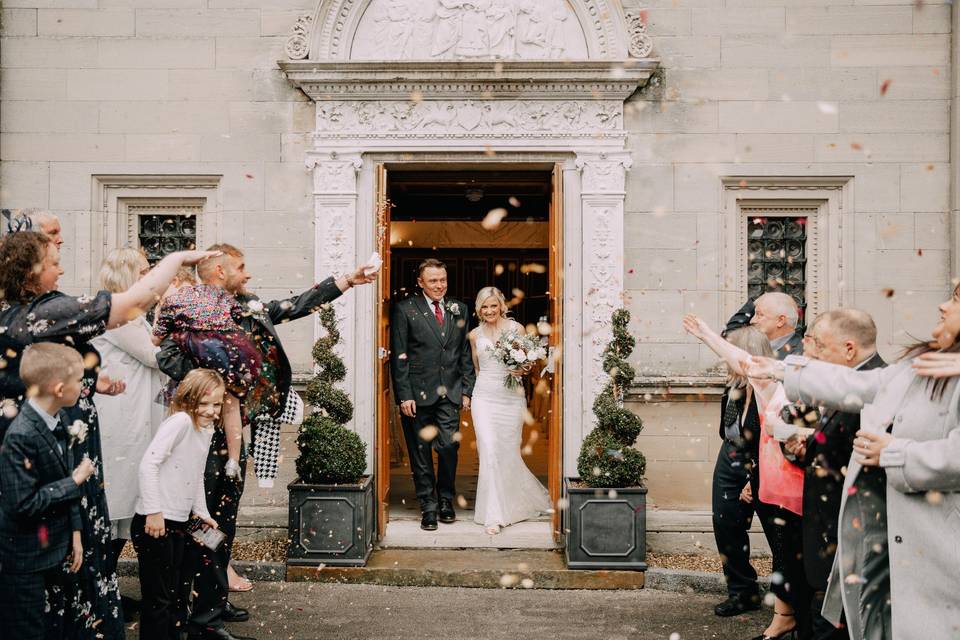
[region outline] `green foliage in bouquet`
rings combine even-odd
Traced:
[[[613,336],[603,353],[603,368],[610,378],[594,402],[593,409],[598,424],[584,440],[578,459],[577,466],[581,481],[590,487],[603,488],[632,487],[642,485],[646,463],[644,455],[633,447],[643,425],[639,417],[624,407],[623,401],[625,393],[637,373],[627,360],[635,347],[635,340],[627,330],[630,318],[629,310],[619,309],[612,314]]]
[[[318,368],[317,375],[307,384],[306,399],[315,411],[303,421],[297,441],[300,453],[296,463],[296,468],[301,481],[310,484],[351,484],[360,481],[366,468],[366,445],[356,433],[343,426],[353,418],[353,405],[347,394],[334,385],[346,377],[346,367],[334,350],[340,339],[335,311],[331,305],[325,305],[320,312],[320,321],[327,334],[315,343],[312,353]]]

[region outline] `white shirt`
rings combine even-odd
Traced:
[[[436,313],[436,307],[434,306],[434,302],[429,296],[424,293],[424,297],[431,312],[435,317]],[[446,312],[443,297],[438,301],[442,319],[445,319],[445,312]]]
[[[204,482],[204,471],[213,433],[213,427],[196,429],[191,418],[186,412],[177,412],[165,420],[159,427],[140,463],[139,472],[139,492],[135,512],[146,516],[160,511],[165,519],[183,523],[189,519],[191,511],[202,518],[209,519],[210,515],[207,509]]]
[[[44,410],[32,399],[28,399],[28,403],[43,420],[50,431],[53,432],[60,423],[59,417],[49,415],[45,410]],[[60,453],[63,454],[63,450],[62,445],[58,442],[58,448]]]

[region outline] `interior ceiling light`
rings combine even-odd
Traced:
[[[467,200],[474,203],[478,202],[483,199],[484,193],[481,188],[468,188],[465,192],[465,196]]]

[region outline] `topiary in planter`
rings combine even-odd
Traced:
[[[642,427],[642,420],[623,406],[624,393],[635,377],[635,370],[627,361],[635,346],[635,340],[627,330],[631,314],[625,309],[618,309],[612,314],[613,336],[603,353],[603,368],[610,378],[594,402],[593,409],[598,424],[584,440],[577,464],[580,480],[589,487],[608,488],[641,486],[646,463],[644,455],[633,447]]]
[[[350,484],[359,482],[366,468],[366,445],[357,434],[343,426],[353,418],[353,405],[346,393],[335,387],[335,383],[342,381],[346,374],[345,365],[336,353],[335,348],[340,341],[335,310],[330,304],[321,309],[319,316],[326,335],[315,342],[313,356],[318,368],[316,376],[307,384],[306,399],[314,408],[314,413],[304,420],[297,441],[300,453],[296,463],[296,468],[302,482],[313,484]]]

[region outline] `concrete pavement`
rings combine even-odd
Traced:
[[[235,632],[262,640],[367,640],[516,640],[520,638],[563,640],[691,640],[752,638],[760,633],[771,615],[769,609],[730,619],[717,618],[711,611],[719,597],[658,591],[649,589],[633,591],[574,591],[481,589],[259,582],[250,594],[236,594],[232,601],[251,610],[251,622],[230,626]],[[137,592],[136,579],[122,578],[123,592],[133,595]],[[131,640],[137,637],[136,627],[127,634]]]

